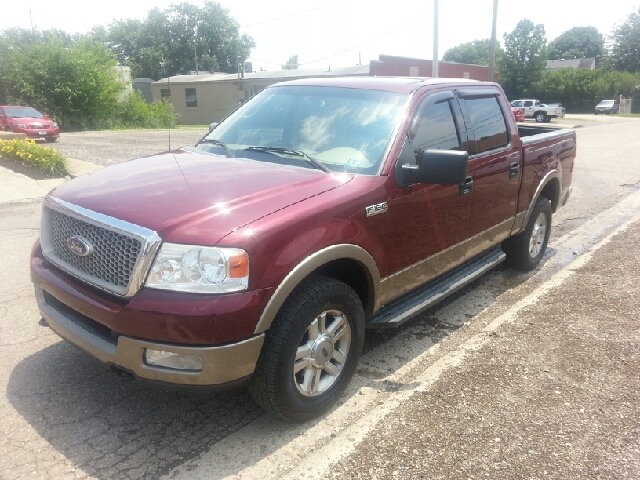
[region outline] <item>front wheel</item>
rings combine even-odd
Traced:
[[[542,123],[547,121],[547,115],[543,112],[537,112],[534,117],[537,123]]]
[[[502,243],[502,248],[507,257],[507,264],[515,269],[523,271],[529,271],[534,269],[540,262],[546,250],[551,229],[552,212],[551,207],[551,202],[547,199],[542,197],[538,199],[530,216],[525,230],[519,234],[509,238]]]
[[[50,143],[56,142],[57,140],[57,138],[45,138],[46,141]]]
[[[364,340],[364,311],[359,297],[349,286],[335,279],[314,274],[305,280],[291,293],[269,329],[254,373],[248,384],[249,391],[261,407],[285,420],[297,422],[308,420],[331,407],[345,390],[355,372]]]

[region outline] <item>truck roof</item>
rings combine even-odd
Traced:
[[[475,80],[456,78],[403,77],[383,77],[373,76],[369,77],[359,76],[353,76],[351,77],[313,78],[307,78],[277,83],[273,87],[286,85],[315,86],[324,86],[365,89],[378,90],[400,93],[410,93],[423,86],[432,85],[450,84],[452,86],[466,86],[470,84],[491,86],[498,85],[491,82],[480,82]]]

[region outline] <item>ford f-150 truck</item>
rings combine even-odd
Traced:
[[[511,106],[515,108],[524,108],[526,117],[535,119],[537,123],[549,122],[551,118],[563,118],[565,115],[565,109],[561,106],[557,104],[552,106],[540,103],[538,100],[532,99],[519,99],[511,102]]]
[[[552,216],[569,198],[576,147],[575,131],[537,127],[517,127],[502,89],[497,84],[460,79],[388,78],[299,79],[269,87],[235,111],[194,146],[116,165],[75,179],[55,188],[44,200],[40,241],[32,248],[31,271],[40,312],[52,330],[110,366],[114,373],[166,388],[229,388],[245,382],[255,399],[265,409],[291,421],[303,421],[330,407],[345,389],[357,367],[366,328],[394,327],[423,311],[504,260],[519,270],[532,270],[542,260],[550,233]]]

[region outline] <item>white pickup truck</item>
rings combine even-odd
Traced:
[[[519,99],[511,102],[511,107],[524,108],[525,112],[525,117],[530,118],[534,118],[538,123],[549,122],[551,118],[562,118],[564,115],[564,109],[560,106],[548,106],[539,102],[539,100],[531,99]]]

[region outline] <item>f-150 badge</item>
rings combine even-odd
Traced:
[[[365,209],[366,213],[367,218],[368,217],[383,213],[386,213],[388,209],[388,205],[386,201],[382,203],[366,207]]]

